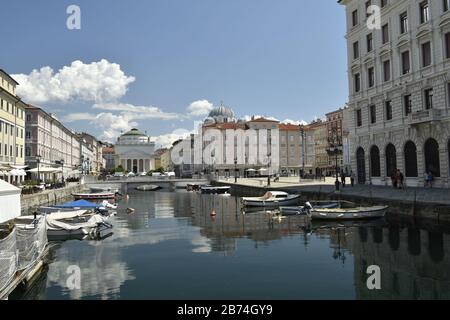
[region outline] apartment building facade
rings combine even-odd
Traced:
[[[309,124],[309,129],[313,131],[314,141],[314,148],[315,154],[314,161],[315,175],[318,176],[328,175],[333,168],[329,163],[329,159],[328,150],[329,146],[328,142],[328,138],[327,121],[318,120]]]
[[[25,103],[16,94],[16,88],[18,84],[6,71],[0,69],[0,171],[5,172],[12,168],[24,166],[25,162],[24,144],[25,120]],[[22,182],[23,176],[16,177],[12,176],[1,175],[0,177],[10,182]]]
[[[38,168],[61,168],[64,177],[73,176],[77,175],[77,170],[80,163],[80,148],[79,141],[75,133],[65,126],[52,114],[48,113],[41,108],[28,104],[25,109],[26,119],[25,142],[25,151],[26,165],[31,169]]]
[[[335,154],[331,153],[328,153],[328,161],[329,173],[334,175],[336,172],[336,165],[338,172],[342,171],[349,174],[348,169],[344,166],[343,159],[343,141],[344,135],[343,124],[343,120],[344,114],[343,109],[339,109],[332,112],[326,114],[326,120],[328,147],[329,148],[337,145],[338,147]],[[335,160],[337,155],[337,161]]]
[[[407,186],[423,186],[425,173],[432,173],[435,186],[449,187],[450,87],[450,22],[449,1],[399,0],[374,0],[370,1],[350,0],[340,0],[339,4],[345,5],[347,20],[348,74],[350,91],[348,119],[350,148],[351,168],[357,175],[358,182],[389,186],[391,173],[398,169],[404,173]],[[367,8],[374,4],[381,8],[381,18],[380,29],[371,30],[366,23],[368,17]]]
[[[101,173],[104,168],[103,163],[103,144],[97,138],[92,135],[84,132],[79,134],[80,140],[83,141],[87,145],[86,148],[90,149],[89,153],[93,153],[90,157],[85,154],[83,159],[87,160],[89,157],[89,172],[92,174],[97,174]]]

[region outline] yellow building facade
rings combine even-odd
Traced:
[[[25,104],[16,94],[16,90],[18,83],[7,73],[0,68],[0,171],[6,172],[10,169],[17,167],[24,166],[25,162],[25,153],[24,149],[25,137]],[[23,181],[24,177],[17,177],[0,175],[0,178],[4,179],[10,182],[19,182]]]

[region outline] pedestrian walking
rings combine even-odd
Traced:
[[[427,175],[427,184],[429,188],[432,188],[432,184],[433,184],[434,177],[431,171],[429,171]]]
[[[391,174],[391,180],[393,188],[397,188],[397,184],[398,180],[397,179],[397,175],[395,170],[393,170]]]
[[[346,176],[344,172],[345,171],[341,171],[341,183],[344,188],[345,188],[346,184]]]
[[[355,179],[355,174],[353,172],[352,170],[350,174],[351,186],[354,187]]]

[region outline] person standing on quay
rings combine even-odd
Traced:
[[[341,171],[341,182],[343,187],[345,188],[346,184],[346,175],[344,171],[342,169]]]
[[[352,170],[350,173],[351,186],[354,187],[355,177],[355,175]]]
[[[404,177],[403,173],[399,170],[398,169],[399,183],[399,188],[403,189],[404,187]]]

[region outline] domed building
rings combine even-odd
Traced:
[[[144,133],[135,128],[125,133],[119,137],[115,146],[115,164],[116,168],[120,165],[127,171],[137,173],[147,172],[155,169],[155,158],[154,154],[155,148],[155,143],[151,141],[151,138]]]
[[[217,107],[211,111],[205,122],[206,125],[217,123],[222,123],[235,122],[236,120],[234,111],[230,108],[222,105],[222,106]]]

